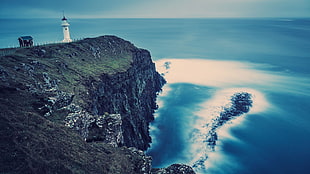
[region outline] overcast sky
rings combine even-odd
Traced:
[[[39,17],[43,18],[48,17],[55,18],[61,16],[64,9],[66,16],[78,18],[85,18],[89,17],[96,18],[127,18],[174,18],[215,17],[310,17],[310,0],[80,0],[0,0],[0,18],[17,17],[28,18]]]

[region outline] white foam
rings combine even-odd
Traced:
[[[220,88],[247,87],[258,89],[259,88],[267,91],[277,89],[277,91],[272,92],[288,92],[296,94],[297,93],[304,95],[309,95],[309,87],[310,79],[298,78],[285,72],[276,73],[271,71],[263,70],[261,69],[273,67],[271,65],[261,64],[256,64],[247,62],[231,61],[224,61],[201,59],[161,59],[155,62],[156,67],[159,72],[163,74],[168,83],[189,83],[213,87]],[[166,69],[165,63],[170,61],[169,69]]]
[[[157,66],[157,70],[165,75],[166,80],[170,83],[190,83],[203,85],[208,86],[216,87],[220,87],[236,85],[252,83],[255,84],[259,84],[262,82],[268,82],[272,80],[272,77],[266,76],[257,70],[252,70],[251,64],[247,64],[233,61],[221,61],[198,59],[163,59],[156,62]],[[166,62],[171,62],[170,69],[166,70],[164,64]]]
[[[159,135],[159,129],[155,126],[157,125],[151,124],[149,126],[149,131],[151,132],[152,138],[152,143],[149,145],[152,147],[156,146],[158,142],[157,137],[158,133]]]
[[[157,101],[156,102],[159,108],[160,108],[164,107],[164,103],[161,98],[168,95],[171,90],[170,86],[169,85],[168,83],[167,85],[165,85],[162,89],[162,90],[159,94],[157,98]],[[155,118],[159,116],[159,115],[155,113],[154,116]]]
[[[220,152],[212,152],[208,154],[209,156],[208,160],[204,163],[206,164],[207,168],[205,171],[201,172],[196,172],[201,174],[208,173],[212,173],[223,174],[227,174],[227,171],[229,171],[232,173],[237,173],[233,170],[240,168],[239,169],[243,167],[242,164],[238,164],[232,157],[224,154]],[[230,169],[227,169],[228,168]]]

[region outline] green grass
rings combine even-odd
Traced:
[[[88,89],[84,86],[86,81],[90,80],[98,80],[102,74],[106,74],[110,75],[127,71],[132,65],[132,51],[136,50],[137,48],[129,42],[113,36],[106,36],[90,39],[86,39],[81,41],[69,43],[53,44],[42,46],[38,46],[27,48],[16,48],[15,53],[1,57],[0,58],[0,65],[3,66],[6,72],[13,79],[9,79],[10,83],[18,84],[24,88],[26,88],[33,84],[44,85],[43,73],[48,74],[49,78],[56,81],[58,86],[59,90],[75,95],[74,99],[74,103],[82,106],[88,102],[84,100],[87,95]],[[61,119],[61,114],[59,116]]]

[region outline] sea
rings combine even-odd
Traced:
[[[161,168],[176,163],[191,165],[198,174],[310,174],[310,18],[215,18],[181,19],[78,19],[69,17],[71,39],[76,40],[104,35],[115,35],[130,41],[138,47],[149,50],[156,65],[157,70],[163,75],[167,82],[157,99],[158,109],[155,113],[155,119],[150,126],[150,132],[152,139],[151,147],[145,152],[153,158],[153,167]],[[0,48],[14,47],[18,46],[17,37],[28,35],[33,36],[35,45],[58,42],[63,39],[60,19],[0,19]],[[232,95],[244,92],[251,94],[252,106],[249,111],[228,121],[216,129],[217,139],[215,147],[211,149],[207,137],[211,126],[218,117],[223,108],[230,104]]]

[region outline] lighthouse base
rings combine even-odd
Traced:
[[[70,39],[65,39],[61,41],[64,43],[68,43],[73,41]]]

